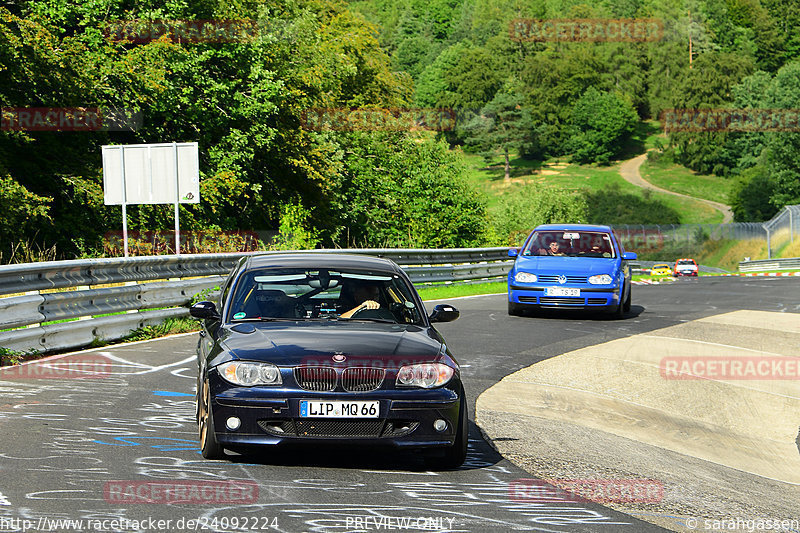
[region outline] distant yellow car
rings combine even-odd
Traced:
[[[650,276],[669,276],[673,273],[671,265],[667,264],[655,264],[651,269]]]

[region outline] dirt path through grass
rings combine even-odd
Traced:
[[[733,221],[733,214],[730,206],[724,204],[679,193],[656,186],[642,178],[639,169],[646,159],[648,154],[643,154],[626,161],[620,167],[620,175],[627,181],[635,186],[690,199],[702,202],[722,212],[723,216],[723,223],[728,223]]]

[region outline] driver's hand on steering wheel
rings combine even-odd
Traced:
[[[340,315],[341,318],[350,318],[355,314],[360,311],[370,309],[368,310],[380,309],[380,304],[373,300],[367,300],[355,308],[354,308]]]

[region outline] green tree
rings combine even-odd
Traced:
[[[567,145],[575,160],[581,163],[596,162],[602,164],[606,164],[621,151],[635,129],[638,118],[631,103],[613,93],[602,93],[591,86],[574,105],[570,122],[572,133]]]
[[[427,134],[422,135],[371,133],[351,133],[340,139],[342,168],[336,189],[341,192],[331,199],[330,208],[336,228],[334,242],[342,246],[389,247],[463,247],[482,245],[488,225],[484,198],[465,179],[461,155],[448,149],[447,144]]]
[[[517,246],[537,225],[551,223],[587,223],[588,206],[585,199],[581,194],[549,188],[544,188],[536,184],[529,183],[513,190],[504,196],[500,204],[494,211],[493,216],[495,231],[500,240],[497,245]]]
[[[770,177],[767,168],[761,165],[757,165],[746,170],[740,175],[735,178],[734,184],[731,189],[729,202],[734,215],[734,219],[739,222],[762,221],[770,220],[781,208],[774,206],[771,200],[777,188],[775,180]]]
[[[34,234],[40,225],[52,222],[49,215],[49,205],[53,198],[39,196],[32,193],[10,176],[0,176],[0,250],[7,251],[21,236]]]
[[[568,152],[566,144],[570,133],[568,129],[573,105],[589,87],[600,87],[602,80],[602,65],[593,47],[588,47],[583,43],[558,43],[547,47],[543,52],[526,56],[522,62],[523,67],[519,74],[525,101],[530,110],[534,126],[536,142],[526,149],[528,155],[539,158],[562,155]]]
[[[701,109],[729,107],[734,98],[733,88],[753,71],[753,64],[748,58],[729,53],[711,52],[699,56],[695,61],[692,69],[683,80],[672,101],[672,107],[680,109]],[[728,132],[676,132],[670,135],[670,144],[676,148],[676,161],[698,172],[725,175],[730,173],[725,148],[728,141]]]
[[[523,99],[520,95],[499,92],[490,103],[483,107],[479,115],[475,116],[465,128],[467,136],[466,143],[467,147],[482,154],[488,163],[492,160],[498,148],[504,156],[504,180],[510,180],[510,152],[519,150],[530,136],[531,126],[530,116],[522,106]]]
[[[734,172],[741,176],[732,192],[731,200],[736,219],[740,221],[767,219],[785,205],[800,203],[800,134],[793,131],[751,131],[731,134],[727,148],[731,160],[735,162]],[[736,107],[768,110],[773,113],[780,110],[790,110],[800,108],[800,89],[796,82],[800,74],[800,60],[796,60],[784,66],[773,76],[763,72],[758,72],[746,78],[733,89]],[[764,205],[768,200],[770,207]]]
[[[43,225],[36,239],[60,243],[62,253],[76,253],[71,239],[78,234],[86,244],[99,243],[102,233],[119,227],[119,209],[106,207],[102,201],[100,145],[114,143],[196,141],[200,144],[202,204],[180,208],[185,229],[214,226],[224,229],[263,229],[278,226],[281,205],[301,197],[305,205],[318,206],[312,213],[315,227],[328,228],[327,200],[339,193],[335,188],[338,169],[332,156],[340,149],[335,140],[321,138],[303,126],[304,113],[315,108],[407,105],[410,94],[408,76],[394,73],[388,56],[379,46],[375,28],[339,2],[324,0],[281,0],[270,4],[169,2],[158,8],[105,2],[81,4],[44,0],[20,3],[16,14],[0,7],[0,70],[4,71],[0,94],[4,106],[40,107],[85,106],[134,108],[143,114],[143,125],[136,133],[114,132],[68,133],[0,131],[0,167],[25,188],[40,197],[53,197],[49,215],[60,223]],[[171,42],[168,37],[141,45],[107,40],[98,21],[134,18],[257,19],[259,31],[256,37],[223,43]],[[170,228],[173,222],[169,206],[142,206],[130,208],[131,227],[145,229]]]
[[[310,221],[311,211],[305,208],[300,201],[294,201],[282,205],[281,209],[279,229],[279,233],[275,242],[271,244],[270,249],[279,250],[303,250],[314,249],[320,243],[319,231],[314,228],[310,225]]]
[[[421,74],[416,85],[416,101],[418,105],[429,107],[478,110],[488,103],[502,85],[501,73],[494,68],[494,59],[487,50],[474,46],[468,42],[459,42],[443,50],[439,55]]]

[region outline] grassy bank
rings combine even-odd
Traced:
[[[592,165],[576,165],[563,160],[555,159],[546,162],[532,161],[516,158],[511,160],[510,180],[504,180],[502,160],[499,156],[487,164],[482,157],[472,154],[463,154],[468,169],[467,176],[471,184],[486,194],[490,211],[500,206],[505,196],[516,194],[521,186],[531,183],[540,186],[575,191],[607,191],[632,196],[640,199],[655,200],[676,212],[679,218],[678,222],[684,224],[709,223],[721,223],[723,216],[719,211],[701,202],[687,198],[682,198],[664,193],[646,191],[625,181],[619,173],[621,162],[604,167]],[[682,168],[683,175],[691,173],[688,169]],[[634,219],[629,223],[638,223]]]
[[[645,180],[661,188],[690,196],[727,204],[729,197],[732,181],[728,179],[710,175],[699,175],[687,168],[676,164],[654,162],[647,160],[640,168],[640,173]]]

